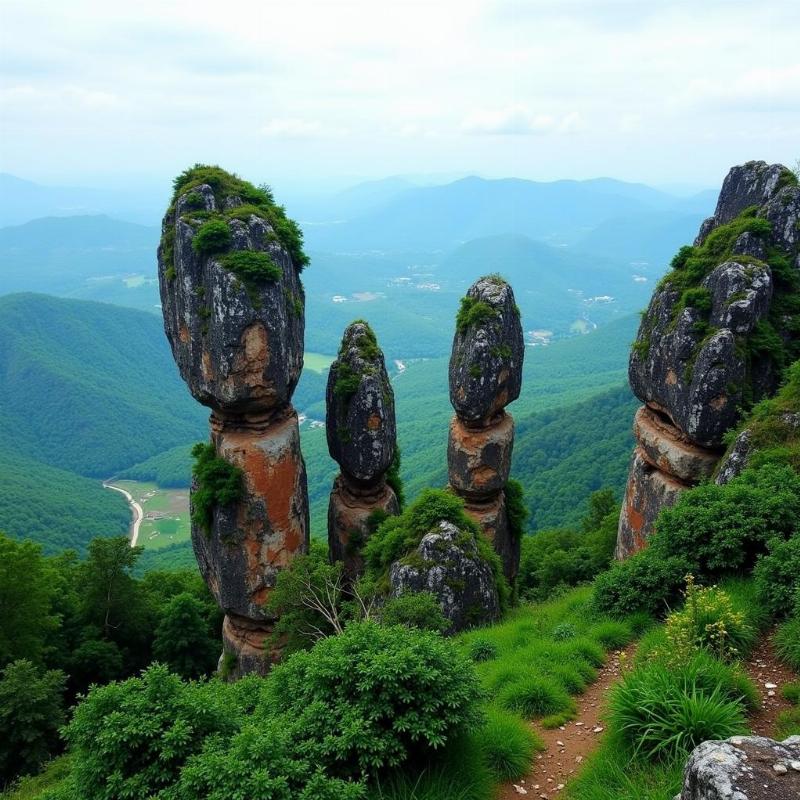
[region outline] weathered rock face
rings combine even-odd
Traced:
[[[450,398],[456,413],[450,424],[447,454],[449,481],[452,490],[464,499],[466,509],[493,544],[503,563],[506,578],[513,583],[518,571],[520,552],[519,531],[513,531],[508,518],[504,490],[509,479],[514,437],[514,419],[504,411],[506,406],[520,395],[524,348],[520,317],[511,286],[497,276],[480,278],[468,290],[459,313],[449,368]]]
[[[725,741],[710,741],[702,743],[692,753],[685,769],[682,793],[674,800],[796,800],[800,795],[800,736],[795,736],[779,742],[763,737],[753,736],[749,737],[734,737]]]
[[[393,461],[396,443],[396,433],[394,393],[386,371],[384,357],[369,326],[363,322],[354,322],[345,331],[338,357],[330,367],[326,393],[327,423],[326,432],[330,455],[351,480],[368,485],[380,481]]]
[[[674,503],[679,493],[711,475],[722,453],[725,434],[738,423],[743,406],[775,393],[780,381],[780,360],[771,352],[796,338],[796,318],[784,314],[786,286],[786,261],[800,267],[799,239],[800,191],[791,173],[783,166],[751,162],[732,169],[725,179],[714,216],[704,222],[693,248],[683,248],[673,263],[673,269],[658,286],[645,313],[629,361],[630,388],[645,405],[637,415],[634,430],[637,441],[619,527],[617,557],[625,557],[644,545],[662,506]],[[720,476],[732,475],[746,459],[744,438],[738,451],[731,454],[731,464],[719,472]]]
[[[396,446],[396,433],[394,393],[386,370],[384,356],[369,325],[362,321],[355,321],[345,330],[338,356],[329,369],[326,396],[326,432],[330,455],[339,464],[341,471],[335,480],[329,503],[328,520],[329,552],[332,561],[343,561],[346,576],[353,580],[363,571],[361,549],[372,532],[369,518],[377,511],[392,515],[399,513],[400,509],[396,495],[386,482],[386,473],[395,458]]]
[[[521,389],[524,344],[519,313],[511,286],[499,277],[484,277],[475,282],[467,292],[457,325],[449,367],[450,400],[458,416],[467,423],[478,423],[489,420],[518,397]]]
[[[329,553],[332,561],[343,561],[346,576],[353,578],[361,574],[364,566],[361,552],[364,545],[373,531],[373,516],[377,510],[389,516],[398,514],[400,510],[397,498],[393,490],[385,482],[373,490],[356,493],[348,484],[344,476],[340,474],[336,477],[330,497],[328,511]]]
[[[192,542],[201,573],[224,613],[222,671],[230,677],[266,672],[275,654],[265,650],[274,620],[265,608],[278,574],[296,554],[308,551],[309,528],[306,472],[300,449],[298,419],[290,401],[302,367],[304,319],[303,291],[299,276],[300,268],[277,235],[270,220],[282,215],[268,194],[217,168],[198,167],[184,174],[187,186],[176,195],[164,219],[159,254],[159,280],[166,333],[182,377],[197,400],[211,408],[212,441],[215,457],[243,472],[239,498],[213,507],[209,526],[192,523]],[[194,479],[192,505],[202,489]],[[214,185],[201,179],[212,175]]]
[[[444,615],[451,623],[446,633],[454,633],[478,623],[496,621],[500,614],[498,593],[490,565],[480,557],[472,532],[463,532],[450,522],[442,521],[437,528],[424,536],[412,557],[394,563],[390,568],[390,596],[396,597],[406,593],[430,592],[438,601]]]
[[[304,346],[304,294],[298,273],[287,251],[275,238],[274,230],[266,220],[254,214],[246,221],[231,219],[225,221],[231,236],[231,248],[222,254],[204,255],[196,252],[193,242],[204,221],[181,211],[189,195],[201,193],[207,210],[217,210],[212,188],[204,185],[183,194],[164,218],[162,229],[174,231],[172,260],[162,246],[159,253],[159,280],[166,333],[181,374],[197,400],[221,413],[261,415],[289,403],[301,372]],[[226,256],[239,251],[267,254],[279,271],[277,279],[261,281],[254,292],[249,290],[236,273],[223,266]]]

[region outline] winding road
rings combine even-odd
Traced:
[[[135,501],[132,495],[127,491],[117,486],[112,485],[111,483],[103,482],[103,487],[122,493],[126,498],[133,509],[134,513],[134,519],[131,528],[131,536],[130,541],[131,547],[135,547],[138,541],[139,529],[144,517],[143,509],[139,503]]]

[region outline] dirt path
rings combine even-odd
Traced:
[[[135,501],[132,495],[126,490],[103,481],[103,487],[122,493],[124,495],[134,511],[134,518],[131,527],[130,543],[131,547],[135,547],[138,542],[139,529],[144,517],[143,509],[139,503]]]
[[[770,631],[758,645],[750,659],[745,662],[745,668],[748,675],[755,684],[761,696],[761,708],[750,716],[750,722],[754,733],[771,737],[775,734],[775,723],[779,713],[790,708],[791,704],[782,697],[781,689],[785,684],[798,680],[798,675],[777,659],[771,640],[774,631]]]
[[[585,758],[596,748],[606,726],[601,717],[610,687],[620,679],[620,655],[623,651],[630,662],[636,645],[631,645],[624,650],[612,653],[605,667],[601,670],[595,683],[589,687],[584,694],[577,697],[578,713],[574,720],[557,729],[546,730],[536,723],[530,723],[545,745],[546,750],[537,754],[531,770],[523,779],[503,786],[498,796],[500,800],[510,800],[524,795],[543,800],[558,797],[568,780],[576,774]]]

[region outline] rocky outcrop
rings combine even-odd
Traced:
[[[362,570],[361,549],[371,533],[376,512],[381,512],[381,516],[400,513],[396,494],[386,482],[386,475],[396,455],[396,432],[394,394],[385,366],[384,356],[369,325],[362,321],[355,321],[345,330],[338,356],[330,367],[326,395],[326,432],[330,455],[339,464],[341,472],[335,480],[329,503],[328,520],[329,550],[332,561],[343,561],[346,575],[353,580]]]
[[[458,317],[449,368],[450,401],[456,411],[450,426],[448,445],[448,463],[449,483],[453,491],[464,499],[467,512],[473,517],[493,544],[502,561],[506,578],[513,583],[518,571],[520,552],[519,532],[513,531],[509,523],[504,490],[509,477],[514,437],[514,419],[503,409],[518,397],[521,389],[524,343],[519,312],[511,286],[497,275],[480,278],[473,284],[462,301]]]
[[[192,489],[192,544],[203,577],[226,616],[223,628],[223,663],[228,676],[267,672],[272,658],[264,649],[275,620],[266,605],[279,572],[308,547],[309,529],[306,472],[300,449],[298,417],[290,402],[302,368],[304,319],[303,291],[299,275],[302,265],[278,236],[275,219],[288,223],[266,193],[217,168],[199,167],[188,172],[163,221],[159,259],[159,281],[166,334],[181,375],[195,398],[211,408],[211,441],[219,470],[238,468],[242,483],[233,499],[214,496],[208,521],[199,521],[196,511],[201,501],[206,505],[215,488],[196,476]]]
[[[450,623],[447,634],[458,632],[479,623],[495,622],[501,616],[497,587],[491,567],[480,555],[475,536],[470,530],[462,531],[451,522],[441,521],[437,527],[423,537],[417,549],[405,558],[392,564],[389,571],[390,597],[396,597],[408,593],[430,592],[437,600],[445,617]]]
[[[692,753],[685,769],[682,792],[674,800],[796,800],[800,795],[800,736],[791,737],[781,742],[758,736],[734,737],[724,741],[710,741],[702,743]]]
[[[622,559],[645,544],[661,508],[675,502],[680,492],[711,476],[724,449],[724,435],[738,423],[743,408],[777,391],[783,365],[779,350],[796,337],[797,323],[783,313],[785,294],[792,291],[781,271],[787,261],[799,265],[797,223],[800,218],[800,189],[790,171],[780,165],[751,162],[732,169],[724,181],[714,216],[704,222],[693,247],[682,248],[672,263],[673,270],[660,282],[643,317],[629,362],[629,379],[632,390],[644,405],[635,418],[634,431],[637,441],[621,516],[616,553]]]

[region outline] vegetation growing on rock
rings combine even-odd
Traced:
[[[193,447],[192,454],[194,461],[192,472],[197,487],[192,494],[192,521],[210,535],[214,509],[219,506],[227,506],[241,499],[244,491],[243,485],[244,475],[242,470],[217,455],[214,444],[200,442]]]

